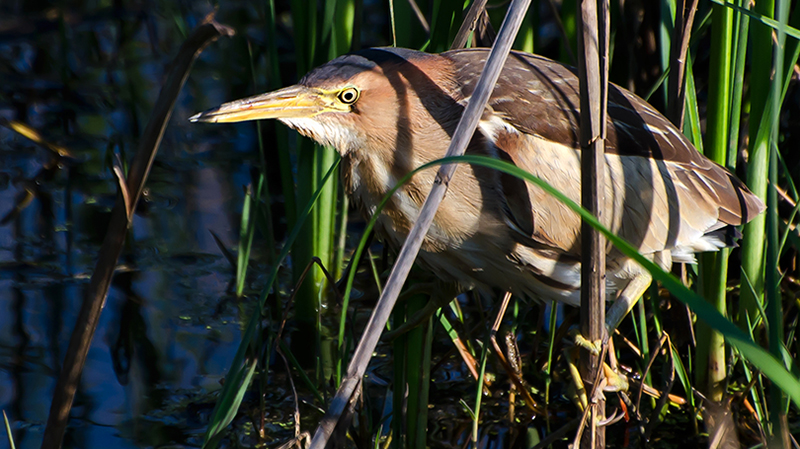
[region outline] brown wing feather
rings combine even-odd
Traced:
[[[666,118],[637,96],[612,84],[609,95],[606,154],[624,157],[638,157],[647,160],[665,161],[669,174],[677,179],[693,178],[682,187],[692,189],[698,197],[703,197],[717,208],[719,221],[728,224],[737,225],[748,221],[764,209],[763,203],[729,172],[700,154],[683,135]],[[547,141],[558,142],[578,150],[579,99],[578,80],[573,70],[559,63],[542,57],[520,53],[512,53],[496,86],[489,103],[491,110],[516,129]],[[461,93],[465,98],[471,95],[488,54],[487,49],[468,49],[448,52],[441,54],[455,62],[456,75],[462,86]]]

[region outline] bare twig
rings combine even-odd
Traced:
[[[486,9],[484,9],[479,16],[477,25],[474,33],[472,42],[474,47],[491,47],[496,39],[496,33],[492,26],[490,18]]]
[[[451,50],[464,48],[468,40],[470,33],[474,32],[480,18],[485,12],[485,7],[488,0],[474,0],[463,21],[456,35],[450,48]]]
[[[691,0],[687,9],[687,0],[680,0],[676,6],[676,12],[673,44],[671,50],[671,71],[668,88],[669,108],[668,114],[671,121],[679,129],[683,129],[685,94],[685,67],[692,27],[699,0]]]
[[[417,4],[415,0],[408,0],[408,2],[424,30],[426,34],[430,35],[430,26],[427,21],[424,15]]]
[[[658,344],[651,351],[651,356],[647,363],[646,367],[641,376],[642,379],[645,379],[648,375],[652,366],[656,359],[658,354],[668,340],[668,336],[665,331],[659,340]],[[644,391],[645,382],[643,380],[638,391],[635,409],[640,411],[640,406],[642,394]]]

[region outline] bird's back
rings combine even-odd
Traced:
[[[612,84],[609,93],[606,151],[606,206],[603,211],[603,221],[646,254],[671,249],[678,260],[691,260],[693,252],[713,249],[727,243],[720,238],[722,228],[747,222],[764,209],[763,203],[729,172],[700,154],[683,135],[666,118],[637,96]],[[542,57],[521,53],[511,53],[487,106],[489,119],[481,122],[481,132],[491,137],[504,157],[549,182],[576,201],[580,200],[579,92],[576,74],[564,65]],[[574,254],[579,253],[580,241],[577,237],[580,223],[577,216],[536,187],[528,185],[527,189],[506,189],[509,216],[518,229],[534,240]],[[446,52],[441,55],[452,60],[465,98],[471,96],[488,53],[485,48]]]

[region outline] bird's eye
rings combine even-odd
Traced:
[[[359,92],[356,88],[348,87],[340,92],[338,95],[338,99],[345,104],[352,104],[356,102],[359,96]]]

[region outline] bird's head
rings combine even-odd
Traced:
[[[226,103],[216,108],[194,115],[189,121],[218,123],[268,119],[276,119],[321,144],[333,146],[343,155],[362,147],[375,147],[375,142],[383,142],[388,147],[395,147],[402,136],[414,132],[411,128],[415,114],[431,114],[431,107],[442,98],[451,99],[441,88],[450,84],[446,76],[442,79],[433,79],[448,72],[442,68],[449,63],[439,56],[409,50],[408,49],[371,49],[337,58],[309,72],[298,84],[272,92]]]

